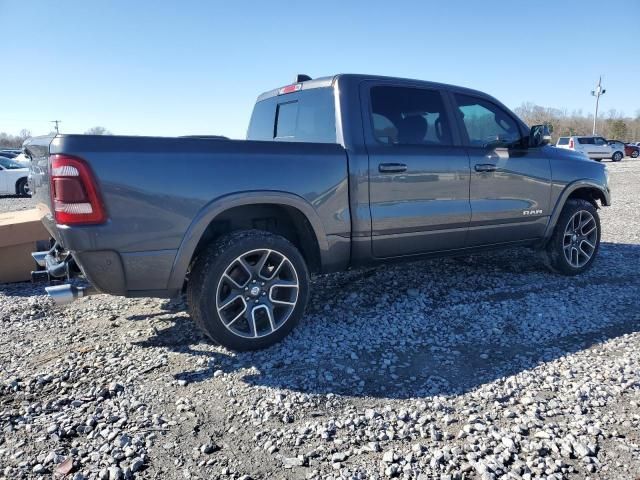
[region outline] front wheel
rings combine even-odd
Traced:
[[[630,154],[631,158],[637,158],[639,156],[639,152],[637,150],[633,150],[635,151],[632,151],[631,156]]]
[[[552,235],[543,253],[547,265],[552,271],[566,275],[576,275],[586,271],[591,267],[599,248],[601,232],[600,227],[600,220],[596,208],[591,202],[581,199],[569,199],[565,205],[559,218]]]
[[[283,339],[299,322],[304,313],[309,293],[309,273],[304,259],[297,248],[284,237],[263,231],[250,230],[232,233],[219,239],[200,254],[194,263],[187,285],[187,297],[190,314],[195,322],[211,339],[232,350],[243,351],[265,348]]]
[[[613,162],[618,162],[622,160],[623,156],[623,154],[622,153],[618,151],[613,154],[612,159]]]

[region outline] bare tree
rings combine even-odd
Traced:
[[[111,135],[113,134],[104,127],[100,126],[97,126],[90,129],[85,132],[86,135]]]
[[[23,128],[18,135],[14,135],[8,134],[4,132],[0,132],[0,148],[10,148],[17,149],[22,147],[23,142],[27,139],[31,137],[31,133],[27,130]]]

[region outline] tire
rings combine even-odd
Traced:
[[[192,266],[187,285],[187,300],[190,315],[202,331],[214,341],[232,350],[243,351],[262,349],[279,342],[297,325],[304,314],[309,294],[309,272],[304,259],[298,249],[288,240],[280,235],[258,230],[249,230],[228,234],[215,241],[200,254]]]
[[[552,235],[543,252],[545,263],[552,271],[565,275],[576,275],[587,271],[592,265],[597,255],[599,249],[601,233],[599,216],[596,208],[591,202],[581,199],[570,199],[566,203],[557,222]],[[595,226],[595,230],[591,229]]]
[[[639,156],[639,152],[637,150],[633,150],[635,151],[632,151],[631,156],[630,154],[631,158],[637,158]]]
[[[613,154],[612,159],[613,162],[617,162],[621,161],[624,155],[620,152],[618,151]]]
[[[17,182],[16,187],[16,191],[17,195],[23,196],[27,197],[32,195],[29,188],[28,183],[26,178],[22,178]]]

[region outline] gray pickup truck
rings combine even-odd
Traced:
[[[51,251],[33,253],[43,270],[34,274],[58,281],[47,292],[60,304],[95,292],[127,296],[175,297],[185,291],[191,316],[210,338],[234,350],[264,348],[283,338],[302,318],[309,295],[309,275],[315,272],[334,272],[356,266],[429,256],[455,255],[525,244],[539,250],[546,264],[555,272],[572,276],[589,269],[597,254],[601,237],[598,206],[611,204],[606,167],[579,154],[547,145],[550,138],[545,126],[528,127],[494,97],[466,88],[408,79],[346,74],[314,79],[299,75],[295,83],[258,96],[245,140],[72,135],[36,138],[25,145],[33,159],[30,184],[42,210],[44,223],[53,238]],[[93,287],[59,284],[75,274],[82,274]]]

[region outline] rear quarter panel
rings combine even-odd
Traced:
[[[316,212],[326,235],[350,236],[350,225],[346,153],[340,145],[299,143],[215,140],[192,138],[176,138],[61,135],[51,141],[50,152],[71,155],[84,159],[89,165],[95,177],[107,211],[108,221],[104,225],[81,227],[52,226],[44,161],[36,164],[41,171],[36,196],[45,216],[44,221],[68,250],[76,251],[116,250],[123,259],[129,290],[156,290],[165,288],[176,255],[186,233],[196,218],[212,204],[222,202],[227,195],[255,192],[282,192],[299,198]],[[154,264],[153,276],[148,275],[150,262]]]

